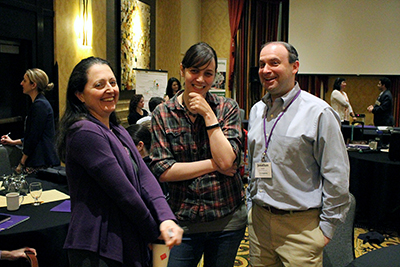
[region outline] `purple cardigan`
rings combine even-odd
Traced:
[[[64,248],[69,249],[80,249],[96,252],[103,256],[123,263],[123,266],[146,266],[149,259],[148,243],[154,241],[160,235],[159,225],[162,221],[170,219],[176,221],[175,217],[168,205],[157,181],[143,161],[127,131],[121,126],[111,125],[111,130],[91,116],[90,120],[81,120],[72,125],[77,130],[67,135],[66,171],[71,199],[72,215]],[[138,173],[134,168],[127,149],[131,154],[138,166]]]

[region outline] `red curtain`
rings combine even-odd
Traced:
[[[229,0],[228,2],[229,18],[230,22],[231,40],[230,52],[229,67],[229,88],[231,91],[233,87],[234,69],[235,60],[236,42],[236,37],[239,26],[241,20],[243,9],[244,4],[246,0]]]
[[[299,74],[296,79],[298,82],[301,89],[306,91],[314,95],[323,99],[324,99],[324,95],[328,90],[328,84],[329,76],[325,75],[317,75]],[[321,86],[323,89],[322,96],[321,94]]]

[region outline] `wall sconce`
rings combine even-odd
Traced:
[[[92,28],[92,0],[79,0],[79,22],[76,29],[79,34],[78,35],[78,43],[83,46],[87,47],[91,47],[93,29]]]

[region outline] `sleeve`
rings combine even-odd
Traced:
[[[220,125],[225,136],[229,141],[233,149],[235,154],[236,154],[237,160],[240,160],[240,153],[242,149],[242,132],[240,114],[239,108],[237,103],[233,100],[229,100],[224,106],[224,113],[222,118],[218,118]]]
[[[348,101],[346,102],[348,102],[349,114],[353,113],[353,109],[350,103],[350,101],[346,93],[345,92],[346,96],[346,97]]]
[[[153,174],[149,169],[146,164],[143,160],[136,148],[132,143],[133,153],[136,161],[137,161],[139,168],[138,172],[138,176],[140,180],[141,192],[141,196],[147,207],[150,211],[153,217],[159,224],[163,221],[168,220],[172,220],[178,223],[175,216],[172,212],[166,200],[159,183]]]
[[[349,107],[349,103],[348,103],[343,95],[337,90],[333,90],[332,94],[332,98],[337,101],[340,105],[346,108]]]
[[[23,140],[23,153],[28,156],[32,154],[35,150],[45,130],[48,113],[47,109],[43,102],[37,101],[32,104],[28,118],[29,122],[27,122],[28,128],[27,126],[27,131]]]
[[[116,205],[129,219],[135,227],[141,228],[144,240],[155,240],[158,236],[158,225],[146,205],[141,196],[121,167],[114,154],[108,141],[104,135],[93,130],[84,130],[80,129],[74,133],[68,145],[68,156],[79,160],[79,164],[104,191],[114,201]],[[143,181],[149,177],[144,176]],[[144,182],[145,187],[148,185]]]
[[[380,105],[375,104],[373,109],[372,112],[374,114],[380,114],[386,112],[392,108],[392,99],[390,95],[388,94],[384,94],[383,96],[382,94],[382,99],[380,99]]]
[[[317,139],[314,145],[314,155],[320,167],[320,171],[322,178],[322,209],[320,227],[326,237],[331,238],[337,226],[340,222],[344,222],[345,218],[350,206],[349,185],[349,161],[347,152],[343,138],[340,129],[340,120],[337,115],[331,108],[325,108],[323,112],[320,114]]]
[[[161,109],[162,105],[158,105],[152,113],[151,125],[152,129],[151,133],[152,135],[151,155],[152,161],[150,165],[150,168],[156,178],[160,177],[166,170],[176,163],[172,147],[167,137],[165,129],[164,121]]]
[[[249,138],[247,145],[248,155],[248,178],[249,180],[248,185],[246,189],[247,209],[248,213],[251,210],[252,206],[252,200],[250,192],[251,192],[252,182],[251,182],[253,170],[253,159],[254,161],[256,150],[255,152],[254,143],[253,145]],[[248,135],[253,127],[255,120],[259,119],[263,120],[261,115],[258,119],[257,117],[257,113],[263,111],[259,111],[258,107],[258,103],[251,108],[249,115],[248,126]]]

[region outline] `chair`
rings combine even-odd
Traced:
[[[328,244],[324,249],[323,254],[323,267],[342,267],[346,266],[355,259],[354,246],[354,222],[356,206],[356,200],[354,196],[350,193],[350,208],[346,217],[345,222],[338,226],[331,240]]]

